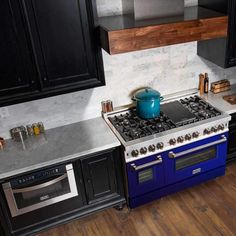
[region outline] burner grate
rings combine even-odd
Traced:
[[[216,109],[197,96],[191,96],[191,97],[168,103],[161,105],[161,112],[159,117],[153,119],[145,120],[138,117],[134,108],[124,113],[119,114],[108,118],[112,124],[117,130],[126,142],[162,132],[178,127],[193,123],[220,115],[222,114]]]
[[[161,112],[159,117],[153,119],[145,120],[138,117],[135,109],[133,109],[123,114],[117,115],[113,117],[109,117],[110,122],[111,122],[121,135],[124,139],[125,141],[129,141],[133,140],[147,136],[162,132],[176,127],[174,123],[166,116]]]

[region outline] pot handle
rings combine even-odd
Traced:
[[[164,99],[164,97],[160,96],[160,101],[163,101]]]

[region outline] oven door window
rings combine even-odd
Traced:
[[[184,169],[188,167],[190,167],[206,161],[211,160],[215,158],[216,158],[216,147],[212,147],[212,148],[207,149],[203,151],[194,154],[190,154],[186,156],[177,158],[175,162],[176,170],[176,171]]]
[[[45,201],[51,199],[70,193],[70,187],[67,175],[66,175],[62,178],[58,177],[58,178],[54,180],[48,181],[45,183],[38,184],[37,186],[28,186],[27,188],[19,189],[13,189],[14,198],[17,205],[18,209],[20,209],[37,204],[37,203]],[[54,181],[58,179],[60,180],[58,181]]]
[[[152,168],[138,172],[138,180],[139,184],[145,183],[153,180],[154,178],[153,169]]]

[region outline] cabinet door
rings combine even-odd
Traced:
[[[228,42],[227,59],[227,63],[228,67],[236,65],[236,0],[229,0],[229,33]]]
[[[106,152],[108,153],[101,154],[97,156],[92,156],[81,160],[82,164],[83,174],[85,183],[86,193],[88,201],[88,205],[98,200],[106,199],[113,196],[117,196],[117,186],[115,172],[112,152]]]
[[[9,99],[15,96],[23,95],[23,94],[37,90],[37,86],[35,80],[35,76],[33,72],[33,66],[31,62],[30,53],[27,43],[25,31],[23,25],[23,20],[19,10],[18,2],[9,0],[1,0],[0,3],[0,31],[1,29],[0,38],[0,100]]]
[[[92,16],[90,8],[91,2],[86,0],[20,0],[23,2],[25,13],[29,24],[29,30],[31,34],[33,46],[35,50],[35,55],[39,71],[40,71],[41,83],[44,91],[50,90],[54,92],[58,89],[80,88],[91,87],[101,85],[103,81],[103,77],[99,75],[98,67],[102,67],[102,61],[97,60],[97,53],[92,36],[94,36],[94,26],[92,22]]]

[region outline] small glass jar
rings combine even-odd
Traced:
[[[35,124],[32,124],[33,132],[34,130],[34,135],[39,135],[40,133],[40,128],[39,128],[37,123],[33,123]]]
[[[33,136],[34,134],[34,130],[32,126],[33,125],[28,125],[26,126],[27,130],[28,136]]]
[[[38,122],[38,126],[40,131],[40,133],[45,133],[45,128],[43,122]]]

